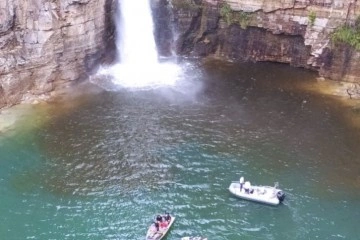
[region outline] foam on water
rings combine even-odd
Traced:
[[[111,80],[114,84],[125,88],[134,89],[142,89],[155,88],[169,86],[175,86],[181,75],[182,71],[181,67],[175,64],[171,63],[158,63],[145,65],[140,67],[140,66],[129,64],[123,64],[119,63],[112,66],[108,68],[102,68],[97,74],[110,76]]]

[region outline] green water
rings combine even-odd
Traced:
[[[174,88],[133,91],[122,89],[115,91],[94,91],[68,99],[66,105],[75,105],[67,110],[62,102],[55,103],[41,116],[37,115],[19,122],[14,130],[0,136],[0,239],[118,239],[122,240],[143,239],[153,216],[159,212],[169,211],[177,218],[166,239],[174,240],[187,235],[201,235],[213,240],[264,239],[359,239],[360,230],[357,225],[360,218],[360,162],[359,133],[343,121],[341,108],[326,98],[298,91],[296,86],[305,81],[312,81],[315,76],[309,72],[274,64],[225,64],[214,62],[206,64],[195,63],[184,68],[184,85]],[[255,184],[272,184],[277,181],[287,195],[283,205],[275,207],[249,202],[232,197],[227,189],[231,181],[238,180],[241,175]]]

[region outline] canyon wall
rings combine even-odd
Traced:
[[[318,71],[321,76],[339,81],[360,83],[360,52],[346,44],[336,44],[331,41],[331,33],[337,28],[347,24],[352,26],[360,15],[360,3],[356,0],[240,0],[171,0],[173,16],[172,22],[178,35],[175,41],[178,54],[204,57],[209,56],[242,61],[270,61],[290,64],[297,67],[302,67]]]
[[[155,23],[155,35],[161,55],[170,55],[174,52],[179,55],[203,57],[213,57],[238,61],[269,61],[285,63],[318,71],[320,75],[334,80],[350,82],[360,84],[360,55],[358,51],[346,44],[336,44],[331,41],[330,35],[336,28],[345,24],[353,25],[360,14],[360,3],[356,0],[225,0],[151,0]],[[0,4],[0,108],[13,105],[36,96],[37,97],[46,96],[57,88],[66,86],[86,76],[94,70],[98,63],[106,58],[113,59],[115,45],[114,36],[115,26],[113,18],[117,0],[1,0]],[[226,10],[225,5],[231,8]]]
[[[113,36],[114,26],[112,18],[116,3],[114,0],[1,0],[0,4],[0,108],[18,103],[35,95],[39,97],[52,91],[58,86],[63,86],[79,79],[92,69],[103,56],[113,41],[109,41]]]

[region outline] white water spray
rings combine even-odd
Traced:
[[[153,31],[153,22],[149,0],[118,0],[118,6],[120,6],[117,13],[116,22],[117,30],[116,39],[117,51],[119,58],[119,62],[109,68],[101,69],[99,73],[102,75],[110,75],[114,84],[127,88],[153,88],[165,86],[174,86],[181,72],[181,68],[177,65],[172,63],[159,63],[157,51]]]
[[[123,0],[119,3],[121,8],[118,8],[117,17],[117,25],[118,27],[116,43],[120,57],[121,64],[133,65],[146,64],[157,64],[158,58],[156,46],[153,34],[153,22],[150,9],[149,0]]]

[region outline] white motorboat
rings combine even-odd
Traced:
[[[285,194],[282,190],[278,188],[278,184],[275,184],[275,186],[251,186],[250,181],[244,182],[244,177],[240,177],[240,181],[234,181],[230,184],[229,189],[230,193],[239,198],[252,201],[263,203],[265,204],[276,205],[280,204],[285,198]]]

